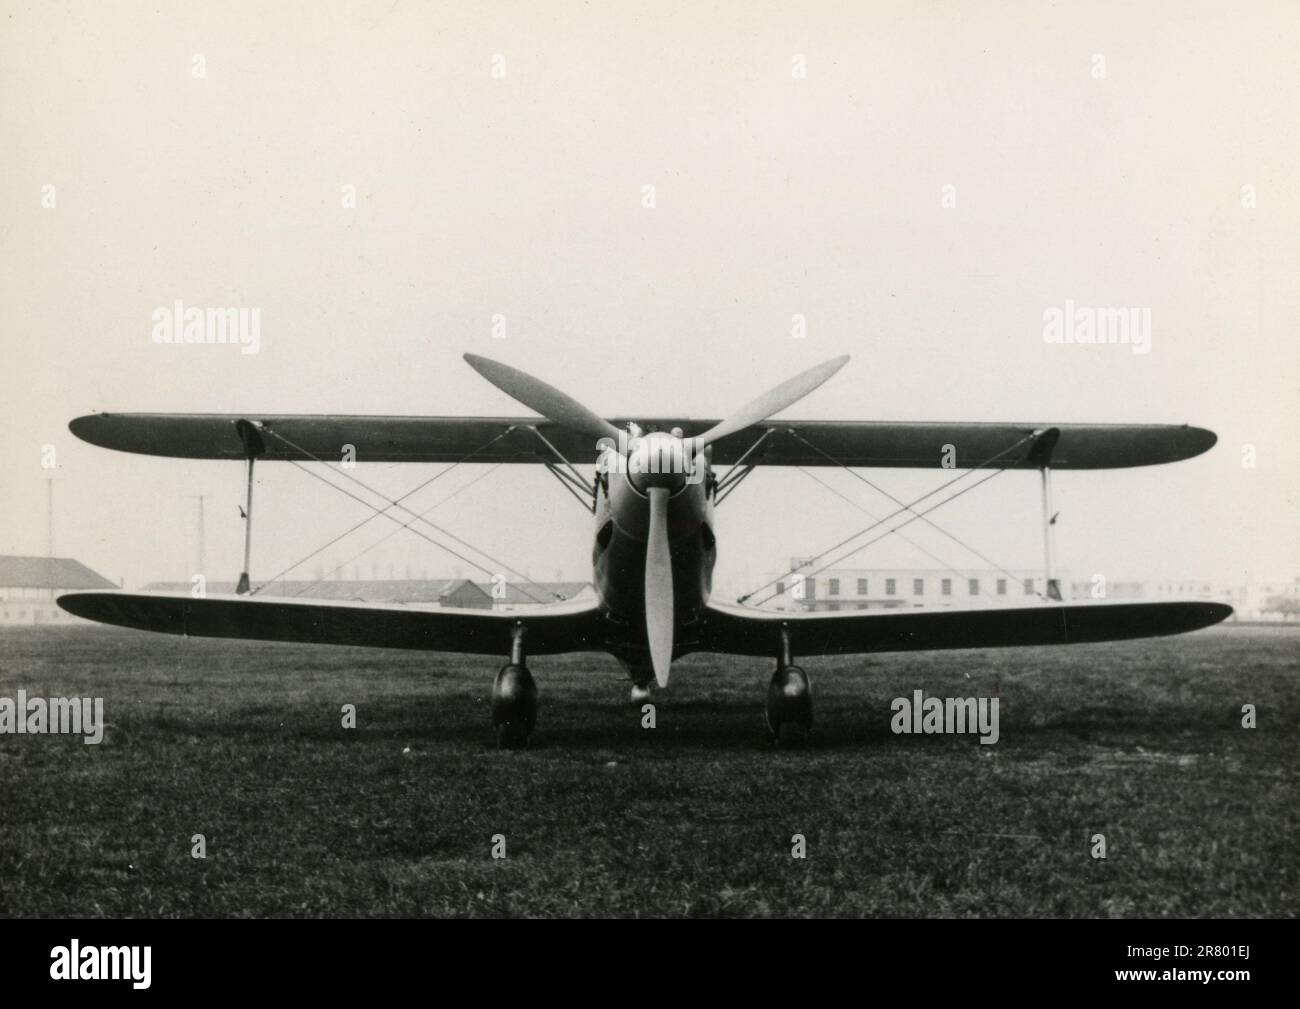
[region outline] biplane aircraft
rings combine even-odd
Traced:
[[[820,655],[1095,642],[1188,632],[1229,617],[1230,606],[1206,602],[1064,602],[1052,573],[1051,471],[1130,467],[1174,462],[1202,454],[1217,441],[1213,432],[1184,425],[1133,425],[807,421],[770,419],[823,384],[849,360],[841,356],[800,373],[720,421],[604,419],[551,385],[504,364],[466,353],[465,359],[482,377],[541,417],[464,417],[103,413],[79,417],[69,424],[73,433],[92,444],[138,454],[246,462],[244,565],[235,594],[209,595],[92,591],[62,594],[57,603],[72,614],[106,623],[183,635],[433,650],[509,657],[494,679],[491,710],[500,746],[524,745],[535,725],[539,692],[526,663],[529,655],[602,651],[618,659],[630,676],[634,700],[646,697],[653,682],[665,688],[673,660],[696,651],[727,653],[775,660],[765,707],[769,730],[782,743],[801,740],[812,722],[811,682],[796,661]],[[427,463],[533,463],[547,466],[595,517],[592,602],[560,602],[528,610],[493,610],[266,596],[249,581],[255,462],[334,462],[351,445],[361,461]],[[762,609],[752,598],[726,604],[710,597],[716,557],[715,508],[756,466],[942,468],[950,483],[1009,470],[1038,470],[1042,478],[1046,587],[1038,604],[972,609],[888,609],[834,612]],[[958,495],[922,505],[929,492],[876,523],[887,536]],[[387,495],[374,512],[409,527],[421,516]],[[596,463],[593,481],[577,468]]]

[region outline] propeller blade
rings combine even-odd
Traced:
[[[473,354],[465,353],[464,360],[489,382],[514,399],[564,428],[588,435],[595,441],[605,438],[619,439],[619,429],[594,413],[571,397],[541,380],[501,363]]]
[[[668,532],[668,518],[669,488],[649,488],[650,518],[645,571],[645,599],[646,625],[652,665],[659,687],[667,687],[674,641],[674,606],[673,577]]]
[[[698,451],[717,440],[758,423],[777,413],[806,396],[826,381],[848,362],[850,355],[842,355],[807,370],[790,379],[749,403],[715,426],[693,440]]]

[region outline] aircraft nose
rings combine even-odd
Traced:
[[[628,475],[633,486],[643,494],[654,488],[663,488],[675,493],[685,485],[692,463],[682,439],[666,433],[652,433],[637,440],[631,445],[628,460]]]

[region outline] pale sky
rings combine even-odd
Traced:
[[[92,410],[282,413],[525,414],[460,361],[469,350],[538,374],[604,414],[719,416],[813,363],[847,351],[853,362],[788,416],[844,419],[1188,422],[1217,431],[1211,454],[1165,468],[1057,475],[1059,563],[1074,575],[1275,580],[1300,575],[1300,284],[1300,7],[1293,3],[783,3],[317,3],[0,4],[0,409],[3,413],[0,553],[44,553],[46,477],[55,477],[56,549],[132,586],[196,571],[196,496],[206,496],[208,577],[232,579],[241,566],[240,467],[127,455],[78,443],[66,422]],[[538,578],[589,578],[591,520],[542,469],[500,468],[433,514],[440,524]],[[734,596],[796,554],[813,554],[870,521],[797,471],[758,472],[718,510],[719,583]],[[264,465],[258,485],[253,578],[268,577],[368,513],[291,467]],[[1036,476],[1009,473],[932,516],[1009,568],[1041,564]],[[261,309],[261,352],[153,343],[151,312],[179,298],[189,305]],[[1066,304],[1151,310],[1151,351],[1045,343],[1042,314]],[[361,576],[480,574],[405,532],[355,561]],[[352,556],[393,528],[382,518],[295,573],[308,578]],[[435,468],[362,465],[357,476],[401,494]],[[942,472],[879,471],[869,475],[900,496],[941,483]],[[906,545],[870,548],[853,566],[935,565]],[[907,531],[959,568],[982,563],[916,525]],[[423,507],[483,472],[466,466],[415,499]],[[842,471],[820,474],[879,513],[886,507]],[[492,339],[492,316],[505,316],[506,339]],[[807,338],[791,337],[793,316],[806,317]],[[41,468],[44,445],[55,446],[57,468]]]

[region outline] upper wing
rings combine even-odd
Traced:
[[[1218,623],[1233,613],[1230,605],[1201,602],[1113,603],[1029,605],[996,609],[924,609],[801,613],[771,612],[711,602],[696,650],[771,657],[781,654],[781,628],[787,628],[792,653],[797,656],[920,650],[1062,644],[1116,640],[1182,633]]]
[[[558,604],[538,610],[512,612],[442,607],[221,595],[194,598],[187,595],[96,591],[61,594],[57,605],[74,615],[105,623],[167,633],[198,636],[415,649],[509,656],[516,623],[525,625],[525,647],[528,655],[604,650],[606,626],[597,609],[587,604]]]
[[[356,460],[378,462],[458,462],[471,455],[476,463],[522,463],[553,459],[541,440],[527,428],[534,427],[574,463],[594,462],[598,449],[591,439],[538,418],[310,415],[101,413],[78,417],[68,425],[75,435],[93,444],[129,452],[199,459],[243,460],[246,451],[235,427],[240,420],[257,421],[272,433],[264,437],[263,460],[339,460],[346,445],[354,446]],[[731,465],[770,427],[774,432],[750,460],[766,466],[822,466],[838,464],[867,467],[963,468],[976,466],[1051,425],[1061,432],[1050,459],[1053,469],[1101,469],[1169,463],[1198,455],[1214,445],[1217,437],[1208,430],[1182,425],[804,421],[769,421],[725,437],[712,446],[714,464]],[[645,429],[703,432],[717,421],[663,418],[639,421]],[[1008,468],[1037,468],[1024,447],[997,462]],[[629,420],[615,417],[610,422],[621,429]],[[955,450],[955,464],[947,459]]]

